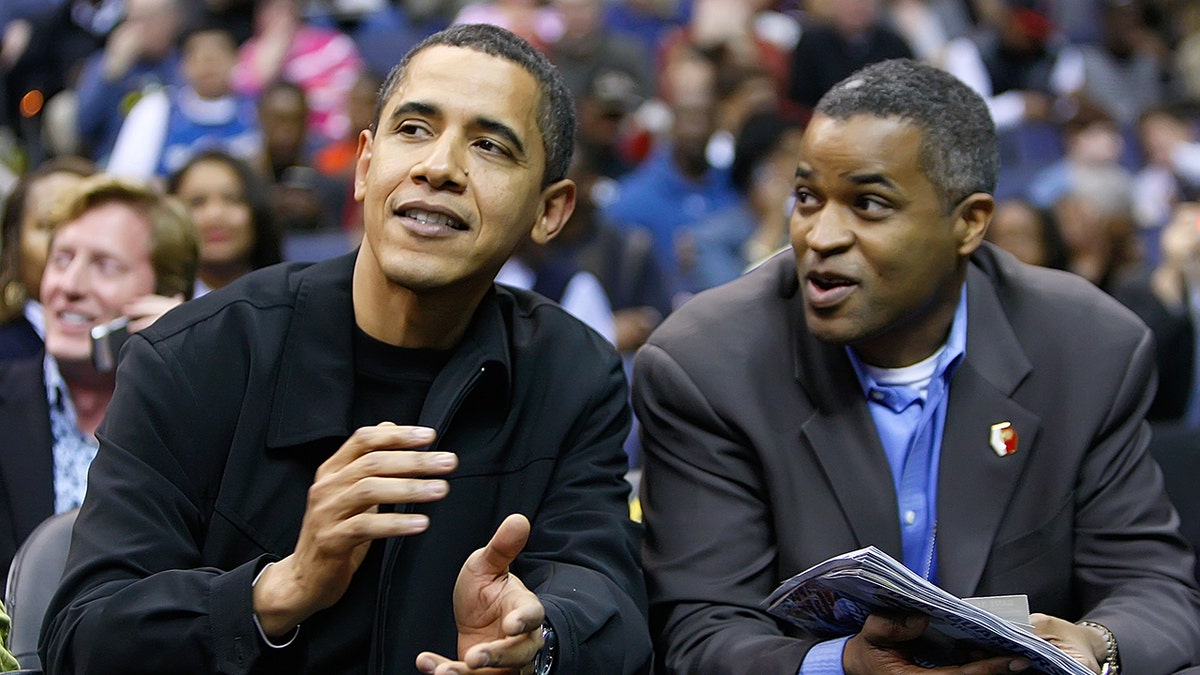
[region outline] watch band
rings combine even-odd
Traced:
[[[1079,625],[1097,629],[1103,634],[1106,648],[1105,658],[1101,664],[1101,675],[1119,675],[1121,671],[1119,659],[1119,655],[1117,643],[1115,636],[1108,627],[1093,621],[1085,620],[1079,622]]]
[[[557,635],[553,627],[548,623],[543,623],[541,628],[543,641],[543,645],[536,655],[533,662],[533,675],[550,675],[553,671],[557,653],[558,644]]]

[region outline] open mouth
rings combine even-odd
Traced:
[[[810,305],[817,308],[824,308],[831,307],[839,303],[849,296],[856,288],[858,284],[853,280],[837,275],[812,273],[806,276],[805,295]]]
[[[438,228],[449,228],[458,231],[465,231],[469,229],[464,222],[448,214],[416,208],[401,209],[396,212],[400,217],[409,219],[424,226]]]

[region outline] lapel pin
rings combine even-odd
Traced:
[[[994,452],[1000,457],[1004,457],[1012,454],[1016,452],[1018,447],[1018,435],[1010,422],[1005,421],[991,425],[990,432],[990,445]]]

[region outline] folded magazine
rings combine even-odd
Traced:
[[[1051,675],[1091,675],[1091,671],[1056,647],[1026,629],[950,594],[929,582],[875,547],[868,547],[831,558],[792,577],[779,586],[763,603],[769,613],[819,638],[828,639],[857,634],[868,616],[875,611],[920,613],[930,617],[929,627],[917,643],[913,656],[919,665],[930,667],[967,662],[980,654],[1025,656],[1032,663],[1031,671]]]

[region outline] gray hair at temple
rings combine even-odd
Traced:
[[[999,168],[998,135],[986,104],[979,94],[949,73],[908,59],[893,59],[865,67],[836,85],[820,99],[813,112],[842,121],[856,115],[900,118],[920,129],[922,140],[919,156],[922,168],[937,190],[947,212],[969,195],[978,192],[994,194]]]
[[[403,81],[407,68],[416,54],[430,47],[441,45],[464,48],[507,60],[523,68],[537,80],[540,97],[538,104],[538,126],[541,133],[546,159],[542,184],[546,186],[565,177],[569,166],[574,145],[576,118],[573,98],[557,68],[539,51],[523,39],[508,30],[487,24],[464,24],[451,27],[428,37],[411,49],[391,71],[381,87],[372,130],[378,125],[383,109],[399,84]]]

